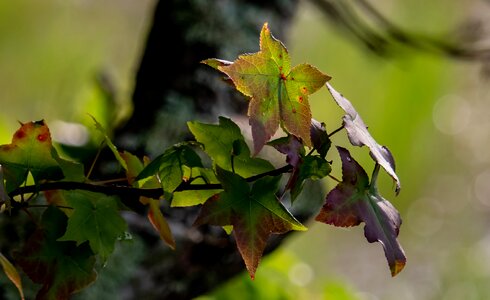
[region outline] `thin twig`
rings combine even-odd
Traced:
[[[335,181],[339,183],[343,182],[332,175],[330,174],[327,176],[329,177]]]
[[[335,134],[343,129],[344,129],[344,125],[342,124],[341,126],[329,134],[328,135],[329,138],[333,136]]]
[[[145,197],[155,199],[159,199],[163,194],[163,188],[137,188],[128,186],[116,185],[102,185],[93,183],[66,181],[60,181],[58,182],[50,182],[34,185],[20,187],[8,194],[11,197],[32,193],[51,190],[83,190],[110,195],[130,197]],[[176,189],[175,191],[195,190],[208,190],[221,189],[223,188],[221,184],[190,184],[190,182],[182,182]],[[293,166],[287,165],[286,166],[246,178],[246,182],[252,182],[266,176],[274,176],[289,172],[290,172]]]

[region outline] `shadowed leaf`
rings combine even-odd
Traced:
[[[366,239],[371,243],[377,241],[382,244],[388,263],[390,267],[392,276],[397,275],[403,268],[406,262],[406,258],[403,250],[397,239],[401,223],[401,219],[399,214],[392,204],[379,195],[376,184],[379,167],[377,166],[370,183],[367,175],[363,168],[352,158],[347,150],[341,147],[337,147],[342,161],[342,169],[343,175],[342,180],[327,196],[326,201],[316,220],[324,223],[342,227],[358,226],[361,222],[365,223],[364,231]]]
[[[63,235],[67,222],[67,218],[65,214],[59,210],[53,207],[49,207],[43,214],[41,227],[37,229],[27,242],[23,249],[15,255],[16,260],[23,270],[33,282],[43,285],[37,294],[36,300],[66,300],[70,298],[70,295],[84,288],[96,279],[96,273],[94,269],[95,262],[95,258],[87,243],[77,246],[75,242],[67,242],[57,241],[58,238]]]
[[[57,240],[62,241],[76,241],[78,246],[84,242],[88,241],[91,249],[94,253],[99,254],[104,262],[113,251],[116,240],[124,234],[127,227],[125,220],[120,215],[118,209],[116,198],[95,193],[82,191],[65,192],[66,201],[74,209],[73,213],[68,220],[68,225],[65,234]]]
[[[1,265],[3,269],[5,274],[14,285],[15,285],[19,292],[20,296],[22,300],[25,299],[24,296],[21,279],[19,274],[15,267],[12,264],[1,252],[0,255],[0,265]]]

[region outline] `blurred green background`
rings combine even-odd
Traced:
[[[490,299],[490,163],[490,97],[487,81],[480,76],[479,65],[399,47],[396,56],[385,58],[373,55],[331,26],[308,1],[302,1],[286,42],[294,63],[308,62],[332,76],[332,85],[352,101],[378,142],[388,146],[395,157],[402,188],[401,196],[395,197],[391,180],[385,174],[381,179],[381,189],[384,196],[398,208],[404,221],[399,237],[408,257],[406,268],[396,277],[391,278],[380,243],[368,244],[365,240],[362,227],[341,229],[321,224],[309,224],[309,231],[292,236],[283,248],[264,259],[253,282],[246,274],[232,280],[221,289],[203,299]],[[111,78],[117,92],[116,103],[124,111],[130,98],[134,75],[150,22],[154,0],[40,1],[0,1],[0,144],[8,143],[18,121],[46,119],[49,124],[66,124],[61,122],[87,122],[86,112],[103,119],[105,106],[93,89],[95,77],[102,72]],[[372,1],[374,5],[402,27],[415,32],[432,35],[448,34],[460,23],[485,7],[481,1],[413,1]],[[310,99],[315,118],[326,122],[330,132],[341,124],[342,112],[324,89]],[[372,165],[366,148],[352,150],[363,166]],[[345,135],[337,134],[333,140],[337,145],[349,146]],[[341,178],[338,163],[332,173]],[[337,154],[332,150],[330,158],[338,162]],[[334,182],[327,180],[326,184],[333,188]],[[53,135],[57,135],[56,126],[52,126]]]

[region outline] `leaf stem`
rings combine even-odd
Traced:
[[[329,177],[338,183],[341,183],[342,181],[333,176],[334,175],[328,174],[328,178]]]
[[[328,135],[329,138],[333,136],[333,135],[337,133],[343,129],[344,129],[344,125],[342,124],[341,126],[329,134]]]

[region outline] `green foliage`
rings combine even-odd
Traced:
[[[88,241],[93,252],[99,254],[103,260],[107,259],[114,249],[114,245],[117,239],[123,236],[127,226],[124,220],[119,214],[117,202],[116,198],[85,191],[73,191],[66,195],[67,202],[73,209],[73,213],[68,220],[68,224],[65,234],[57,240],[62,241],[76,241],[78,246],[84,242]]]
[[[220,116],[218,125],[206,124],[198,122],[189,122],[188,126],[198,142],[204,145],[204,150],[212,159],[215,164],[228,171],[233,171],[241,176],[246,177],[259,174],[273,169],[272,164],[266,160],[250,157],[250,151],[241,132],[239,127],[231,120]]]
[[[121,204],[120,197],[132,196],[147,207],[146,213],[149,221],[164,242],[174,250],[176,245],[171,229],[161,210],[161,201],[170,201],[170,207],[203,205],[194,225],[208,224],[220,226],[235,237],[238,249],[253,279],[270,235],[307,230],[283,204],[283,194],[289,190],[291,201],[297,201],[306,180],[317,180],[331,175],[331,163],[325,159],[331,147],[330,136],[341,129],[328,134],[324,123],[312,119],[308,96],[322,87],[331,78],[306,63],[291,68],[288,53],[283,44],[274,38],[265,23],[260,36],[260,52],[242,55],[233,63],[218,59],[207,59],[204,63],[226,74],[228,82],[244,95],[251,97],[248,113],[255,155],[266,145],[274,148],[284,156],[285,165],[277,168],[268,160],[253,156],[239,126],[230,119],[220,116],[218,124],[206,124],[194,121],[187,124],[197,142],[185,142],[172,146],[151,161],[146,157],[140,158],[128,152],[119,152],[102,126],[94,119],[97,128],[126,173],[125,183],[89,182],[81,164],[61,159],[52,146],[49,130],[44,121],[26,123],[15,133],[11,144],[0,146],[0,203],[3,208],[29,210],[33,199],[41,192],[45,192],[46,206],[41,220],[34,220],[37,228],[15,257],[15,261],[33,282],[41,284],[37,299],[66,299],[95,280],[94,261],[108,262],[117,242],[126,235],[127,224],[120,214],[120,209],[130,209]],[[327,88],[337,103],[346,113],[343,119],[343,125],[353,146],[367,146],[375,163],[375,171],[370,181],[364,170],[350,155],[346,149],[339,147],[343,170],[342,181],[327,195],[325,204],[316,219],[324,223],[345,227],[365,223],[365,235],[369,243],[379,241],[383,246],[393,277],[401,271],[406,261],[403,250],[397,240],[401,219],[395,208],[379,194],[376,184],[379,168],[383,167],[396,182],[399,192],[400,182],[395,172],[394,158],[387,148],[379,145],[368,132],[364,122],[349,101],[327,84]],[[0,256],[6,272],[22,294],[21,281],[15,276],[16,271]],[[35,186],[23,186],[29,173],[33,176]],[[284,135],[270,142],[280,125]],[[279,183],[285,174],[289,177],[284,187]]]

